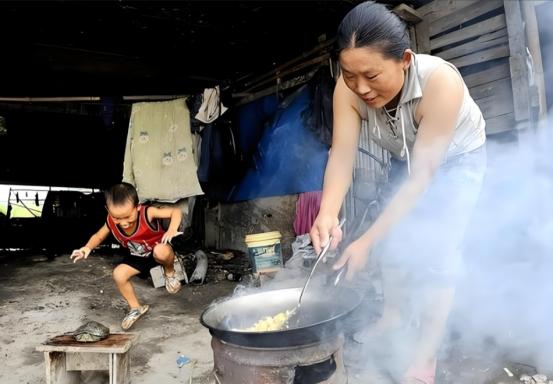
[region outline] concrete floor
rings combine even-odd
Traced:
[[[75,329],[87,320],[96,320],[110,327],[113,332],[121,332],[120,324],[126,310],[126,304],[119,294],[111,278],[112,264],[116,256],[95,253],[85,261],[73,264],[67,254],[49,262],[45,256],[10,253],[0,256],[0,354],[2,363],[0,367],[0,384],[34,384],[45,383],[44,357],[42,353],[35,351],[35,347],[49,338]],[[175,295],[168,294],[164,288],[154,288],[149,281],[135,278],[135,288],[141,302],[150,304],[150,312],[137,322],[131,330],[140,334],[140,340],[131,353],[131,375],[133,384],[188,383],[191,365],[178,369],[176,359],[181,354],[197,361],[192,373],[194,383],[207,383],[212,366],[212,354],[209,333],[198,321],[202,311],[214,299],[231,293],[237,283],[225,281],[198,286],[185,286]]]

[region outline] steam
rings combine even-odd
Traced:
[[[490,375],[498,367],[506,367],[507,362],[518,362],[531,365],[541,372],[553,371],[553,255],[553,156],[550,148],[553,144],[550,126],[545,125],[536,130],[521,131],[516,140],[516,133],[489,139],[487,145],[487,170],[484,183],[464,241],[464,264],[454,265],[455,271],[445,283],[457,281],[456,295],[439,355],[447,364],[455,355],[478,358],[481,369],[488,368]],[[400,331],[380,335],[362,344],[351,343],[346,359],[358,368],[384,372],[397,379],[417,354],[416,343],[410,344],[419,337],[424,320],[419,316],[403,319],[409,324]],[[385,249],[379,249],[383,258],[392,257],[394,252],[401,252],[405,244],[416,244],[416,237],[428,231],[433,231],[436,239],[448,238],[456,218],[444,222],[439,212],[432,212],[429,216],[436,215],[439,221],[419,221],[408,230],[399,229],[400,235]],[[409,297],[416,301],[427,293],[423,280],[414,279],[397,281],[409,290]],[[417,255],[417,247],[413,247],[399,262],[415,270],[425,255]],[[458,184],[450,183],[439,191],[445,196],[453,196]],[[374,305],[366,311],[367,325],[374,316]],[[483,373],[480,377],[473,377],[471,382],[485,382]],[[436,259],[441,253],[436,249]],[[439,310],[437,302],[433,307]]]

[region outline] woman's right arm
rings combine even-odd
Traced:
[[[333,236],[333,243],[331,247],[335,247],[341,238],[341,232],[338,228],[338,215],[345,196],[351,183],[354,163],[356,157],[361,123],[361,118],[357,108],[357,97],[346,85],[341,75],[336,84],[333,97],[333,133],[331,150],[325,172],[322,197],[319,213],[310,232],[311,239],[316,252],[320,253],[320,248],[327,243],[331,232]]]

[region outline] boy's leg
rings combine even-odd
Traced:
[[[174,268],[175,254],[172,247],[167,244],[158,244],[154,247],[153,254],[154,258],[157,262],[163,266],[166,280],[166,288],[169,293],[175,293],[179,291],[181,287],[181,283],[177,277]]]
[[[164,267],[165,275],[170,276],[174,275],[174,259],[175,255],[173,249],[170,245],[166,244],[157,244],[153,250],[153,255],[155,260]]]
[[[138,275],[140,271],[126,264],[120,264],[113,270],[113,278],[121,294],[125,299],[129,305],[130,309],[124,318],[121,325],[124,330],[128,330],[142,315],[148,311],[149,307],[146,305],[141,306],[139,303],[135,293],[134,288],[130,280],[133,276]]]
[[[126,301],[131,309],[138,308],[140,305],[136,296],[134,288],[130,280],[132,277],[138,275],[140,271],[126,264],[119,264],[113,271],[113,278],[116,284],[119,291]]]

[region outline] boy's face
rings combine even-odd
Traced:
[[[112,218],[115,223],[124,229],[132,228],[135,224],[137,220],[138,216],[138,208],[130,201],[128,201],[123,204],[117,205],[108,204],[107,207],[109,214]]]

